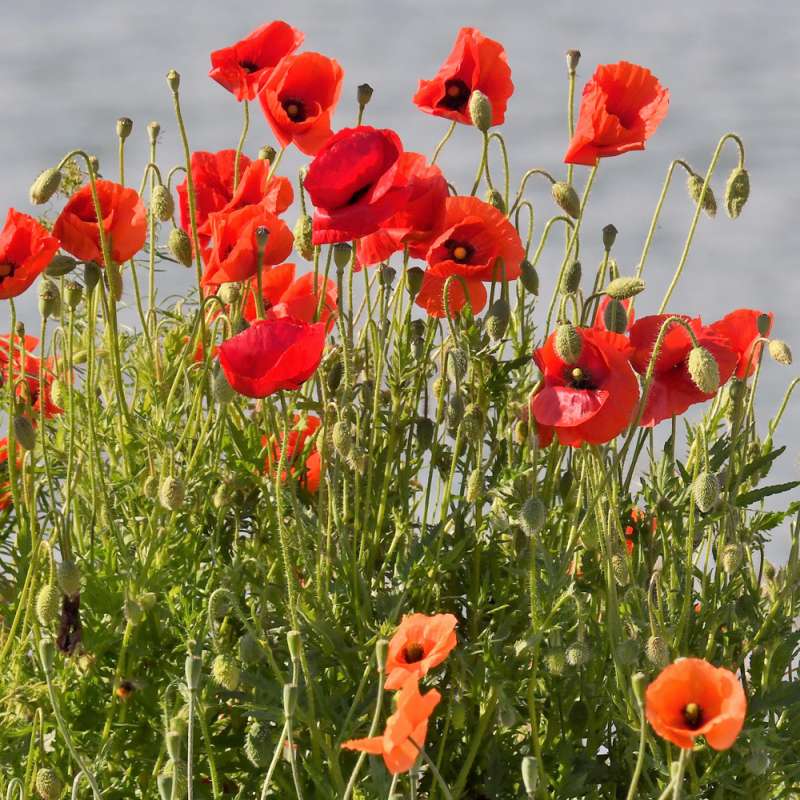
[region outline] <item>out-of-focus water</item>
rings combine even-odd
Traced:
[[[772,310],[776,317],[775,334],[800,348],[798,336],[800,167],[800,102],[796,58],[800,50],[800,3],[709,0],[692,3],[645,3],[635,0],[596,3],[468,0],[354,0],[346,2],[212,0],[60,3],[30,0],[0,8],[4,42],[0,58],[0,95],[2,99],[0,212],[10,205],[30,212],[26,191],[35,175],[75,146],[97,154],[107,177],[116,174],[115,119],[127,115],[136,121],[128,149],[129,179],[137,184],[146,153],[145,125],[151,118],[162,122],[161,164],[172,165],[182,160],[165,74],[172,66],[182,74],[181,94],[192,148],[214,150],[237,145],[242,111],[231,95],[207,78],[209,51],[233,42],[267,19],[283,18],[306,32],[305,48],[335,56],[345,69],[346,81],[336,127],[353,123],[355,86],[366,81],[376,88],[367,116],[370,123],[398,130],[407,148],[430,153],[448,124],[417,112],[410,99],[420,77],[431,77],[448,52],[459,26],[474,25],[506,45],[516,87],[503,131],[509,144],[514,184],[524,169],[538,165],[561,174],[566,124],[565,49],[580,48],[579,89],[598,63],[627,59],[648,66],[672,92],[670,114],[645,151],[602,163],[584,226],[583,260],[587,268],[600,256],[600,228],[612,221],[620,231],[614,253],[624,274],[635,266],[669,160],[681,156],[703,172],[720,134],[733,129],[745,139],[753,194],[740,220],[702,218],[683,282],[669,307],[710,321],[741,305]],[[655,311],[680,254],[692,211],[681,178],[675,183],[662,216],[646,273],[650,288],[638,311]],[[439,161],[454,184],[464,186],[474,173],[479,148],[476,131],[461,126]],[[775,473],[783,481],[798,477],[799,397],[788,411],[777,439],[789,446]],[[762,373],[760,404],[762,421],[776,408],[794,371],[768,362]],[[250,154],[273,138],[255,105],[248,147]],[[177,271],[161,277],[161,295],[180,293],[192,283],[190,273]],[[560,259],[555,248],[543,257],[540,273],[547,292]],[[540,198],[539,225],[552,211],[544,185],[533,184],[533,199]],[[721,196],[725,176],[735,161],[733,150],[725,154],[715,188]],[[33,325],[37,318],[33,294],[20,302],[22,317]],[[281,169],[291,176],[302,162],[290,152]],[[7,324],[7,309],[1,309],[0,328]],[[786,543],[777,542],[772,551],[779,556]]]

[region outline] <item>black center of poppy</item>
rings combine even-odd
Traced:
[[[349,199],[344,205],[354,205],[363,197],[369,192],[372,187],[372,184],[367,184],[354,192]]]
[[[246,60],[239,62],[239,66],[247,72],[252,73],[259,71],[261,67],[255,63],[251,61]]]
[[[597,387],[591,377],[586,371],[579,367],[569,367],[568,365],[566,379],[567,385],[575,389],[588,390],[595,390]]]
[[[443,96],[436,105],[452,110],[460,111],[467,105],[471,92],[470,87],[463,81],[459,79],[453,79],[445,81],[445,91]]]
[[[299,100],[291,98],[288,98],[280,102],[288,117],[294,122],[303,122],[307,117],[306,110],[303,102]]]
[[[409,664],[417,663],[423,659],[424,655],[424,649],[420,643],[408,643],[404,649],[405,662]]]
[[[451,259],[458,263],[464,263],[468,262],[474,253],[474,247],[468,243],[450,239],[446,241],[444,246],[448,251]]]
[[[698,729],[703,723],[703,715],[701,707],[697,703],[691,702],[686,705],[683,711],[683,715],[688,727],[691,729]]]
[[[17,266],[11,263],[6,262],[4,263],[0,263],[0,282],[6,278],[13,277],[16,267]]]

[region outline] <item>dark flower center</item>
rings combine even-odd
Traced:
[[[458,263],[467,263],[474,253],[474,248],[471,244],[454,240],[447,240],[444,246],[448,251],[451,259]]]
[[[452,79],[445,82],[445,92],[443,97],[439,100],[437,105],[452,110],[462,110],[466,105],[469,99],[471,92],[470,87],[463,81],[459,79]]]
[[[575,389],[588,390],[595,390],[597,387],[589,374],[578,366],[571,369],[568,367],[568,372],[566,378],[567,385]]]
[[[372,184],[367,184],[354,192],[349,199],[344,205],[348,206],[356,204],[357,202],[369,192],[372,187]]]
[[[633,129],[638,123],[640,118],[637,110],[616,105],[618,103],[609,101],[606,106],[606,111],[610,114],[617,117],[622,127],[626,129]]]
[[[303,122],[307,117],[306,109],[302,101],[296,99],[288,98],[280,102],[288,117],[294,122]]]
[[[239,62],[239,66],[247,72],[252,73],[259,71],[261,67],[255,63],[251,61],[246,60]]]
[[[686,705],[683,711],[683,715],[688,727],[694,730],[700,727],[703,723],[703,715],[701,707],[697,703],[691,702]]]
[[[0,281],[8,277],[13,277],[16,267],[17,266],[11,263],[6,262],[4,263],[0,263]]]
[[[417,663],[423,659],[424,655],[424,649],[422,645],[418,643],[408,643],[404,649],[404,655],[406,663],[410,664]]]

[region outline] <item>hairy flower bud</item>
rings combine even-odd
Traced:
[[[611,570],[617,584],[622,587],[627,586],[630,581],[630,575],[627,560],[625,556],[619,553],[616,553],[611,558]]]
[[[738,217],[749,197],[750,189],[749,173],[742,167],[736,167],[730,174],[726,183],[725,196],[725,204],[727,213],[730,218],[734,219]]]
[[[471,403],[466,406],[461,421],[461,425],[465,435],[471,440],[476,439],[480,435],[484,421],[484,413],[478,404]]]
[[[80,569],[74,561],[70,560],[64,560],[59,565],[57,569],[57,577],[58,583],[63,594],[70,598],[76,597],[81,592],[81,576]]]
[[[533,295],[538,296],[539,290],[539,276],[534,266],[525,258],[520,265],[521,274],[520,275],[520,280],[524,288]]]
[[[504,214],[507,212],[506,204],[502,193],[495,189],[486,189],[485,198],[486,202]]]
[[[476,503],[481,496],[484,486],[483,473],[480,468],[475,468],[470,474],[467,481],[465,495],[467,502],[472,503]]]
[[[210,621],[214,621],[222,618],[229,614],[234,603],[233,596],[229,590],[224,588],[219,588],[210,595],[208,603],[208,616]]]
[[[582,276],[582,269],[580,261],[574,259],[566,266],[561,280],[560,289],[561,293],[566,294],[574,294],[579,288]]]
[[[116,132],[118,137],[123,140],[127,139],[131,134],[133,126],[133,121],[127,117],[119,117],[116,122]]]
[[[175,209],[174,198],[166,186],[159,184],[153,188],[151,196],[150,209],[154,217],[158,220],[164,222],[172,218]]]
[[[277,156],[277,152],[275,148],[269,145],[265,145],[260,148],[257,155],[258,160],[264,160],[272,164]]]
[[[492,122],[492,108],[490,100],[485,94],[478,90],[473,90],[470,96],[468,106],[469,115],[473,125],[481,132],[486,133],[490,129]]]
[[[41,316],[46,319],[50,317],[56,317],[60,315],[61,309],[61,298],[59,290],[55,283],[47,279],[43,279],[39,285],[38,306]]]
[[[191,267],[193,259],[191,240],[187,233],[181,228],[173,228],[170,232],[167,244],[170,252],[177,262],[186,267]]]
[[[59,253],[54,256],[44,271],[47,276],[55,278],[64,276],[74,270],[77,265],[77,260],[68,255]]]
[[[169,511],[174,511],[182,506],[185,498],[185,487],[183,481],[179,478],[173,476],[169,476],[164,479],[159,490],[159,499],[162,506]]]
[[[787,343],[781,340],[774,339],[769,342],[768,349],[770,355],[774,361],[781,365],[788,366],[792,364],[792,353]]]
[[[602,228],[602,240],[604,249],[607,253],[611,250],[615,242],[618,232],[617,228],[612,224],[608,224]]]
[[[692,347],[688,357],[687,364],[688,372],[692,380],[699,390],[707,394],[713,394],[719,388],[720,378],[719,367],[717,361],[707,349],[701,346]]]
[[[234,691],[239,687],[241,679],[241,671],[235,660],[231,655],[221,654],[215,657],[212,663],[211,670],[211,676],[216,683],[223,688],[229,691]]]
[[[704,178],[692,172],[688,177],[687,182],[687,189],[692,200],[696,203],[700,202],[703,209],[712,219],[716,214],[717,210],[717,203],[710,185],[707,186],[701,202],[701,195],[704,183]]]
[[[223,370],[216,364],[212,371],[211,381],[212,395],[217,402],[223,405],[233,400],[236,395],[235,390],[231,387]]]
[[[543,657],[544,664],[547,670],[558,677],[563,674],[565,670],[566,664],[565,654],[562,648],[554,646],[546,650]]]
[[[58,800],[63,790],[63,785],[54,771],[48,768],[41,768],[37,771],[35,785],[36,791],[42,800]]]
[[[509,323],[511,310],[508,301],[501,297],[493,302],[487,313],[485,321],[485,327],[489,336],[492,341],[499,341],[504,337]]]
[[[263,661],[265,653],[262,647],[255,636],[247,632],[239,638],[238,646],[239,658],[244,664],[251,665],[256,665]]]
[[[645,654],[648,661],[654,666],[658,668],[665,668],[670,662],[670,657],[669,648],[665,640],[660,636],[650,636],[645,645]]]
[[[604,290],[605,294],[614,299],[619,300],[623,300],[631,298],[641,293],[645,288],[645,283],[641,278],[635,277],[620,277],[611,281]]]
[[[721,559],[723,570],[727,575],[732,575],[738,570],[742,563],[744,558],[744,548],[740,543],[726,545],[723,549]]]
[[[41,587],[37,595],[36,602],[36,615],[41,627],[48,628],[56,622],[59,617],[60,604],[61,600],[61,593],[54,584],[48,583]]]
[[[34,450],[36,443],[36,432],[30,419],[27,416],[19,414],[13,418],[13,423],[14,435],[17,441],[26,451],[30,451]]]
[[[347,458],[354,446],[354,433],[351,425],[348,421],[341,420],[334,424],[332,432],[332,439],[334,447],[338,454],[343,458]]]
[[[692,492],[696,506],[702,513],[706,513],[712,510],[716,505],[719,498],[720,491],[720,487],[718,479],[715,474],[707,471],[699,473],[692,486]]]
[[[244,751],[247,758],[254,767],[261,768],[265,767],[269,764],[272,753],[272,749],[269,745],[269,729],[268,725],[261,721],[256,720],[248,729],[245,738]]]
[[[591,658],[591,650],[583,640],[578,639],[567,647],[565,651],[565,660],[568,665],[574,667],[581,667],[587,664]]]
[[[603,321],[605,326],[608,331],[619,334],[624,334],[627,328],[628,320],[627,312],[622,302],[615,299],[611,299],[606,306],[603,312]]]
[[[551,193],[554,201],[561,209],[573,219],[577,219],[580,215],[580,199],[576,191],[572,185],[563,181],[555,181],[551,187]]]
[[[448,401],[446,409],[446,417],[449,427],[453,429],[457,428],[460,423],[465,411],[465,406],[463,398],[459,393],[455,392]]]
[[[368,83],[364,83],[357,86],[357,102],[360,107],[363,108],[368,105],[373,95],[374,89]]]
[[[33,183],[30,189],[29,195],[31,203],[35,205],[40,205],[46,203],[56,192],[61,184],[62,174],[57,168],[49,168],[40,173]]]
[[[546,519],[546,511],[543,501],[538,497],[532,496],[523,503],[520,512],[520,522],[525,532],[530,536],[537,534],[544,526]]]
[[[569,323],[558,325],[553,345],[556,355],[563,361],[568,364],[575,364],[580,357],[582,350],[582,338],[576,327]]]

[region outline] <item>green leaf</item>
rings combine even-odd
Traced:
[[[793,481],[785,483],[773,485],[764,487],[740,494],[736,499],[735,504],[739,507],[744,507],[758,502],[769,496],[782,493],[793,489],[800,486],[800,481]]]

